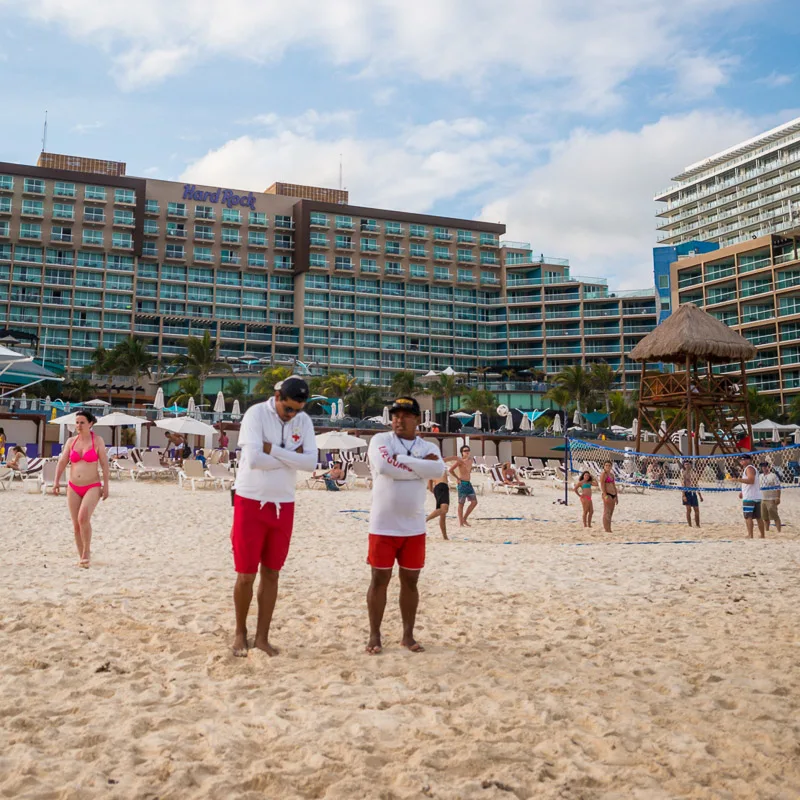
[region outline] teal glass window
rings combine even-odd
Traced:
[[[85,187],[84,194],[85,199],[89,200],[102,201],[106,201],[106,191],[105,187],[89,185]]]
[[[82,242],[84,245],[103,246],[104,240],[103,231],[86,229],[82,233]]]

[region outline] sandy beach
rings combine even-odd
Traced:
[[[370,491],[299,491],[293,545],[281,584],[272,640],[283,652],[275,660],[253,651],[246,660],[231,656],[233,570],[229,540],[231,509],[227,491],[181,491],[177,486],[113,481],[111,498],[96,512],[92,569],[77,570],[65,499],[24,494],[18,486],[0,495],[4,521],[0,551],[0,796],[18,798],[587,798],[797,798],[800,794],[800,671],[798,667],[800,491],[786,490],[781,508],[789,526],[766,541],[746,541],[736,494],[706,495],[701,530],[686,528],[679,493],[622,494],[613,535],[601,533],[598,510],[593,531],[583,531],[577,498],[565,509],[554,486],[534,481],[535,497],[483,495],[468,532],[449,520],[453,541],[444,542],[432,522],[417,635],[428,651],[415,655],[401,648],[396,578],[390,589],[382,656],[366,656],[365,557]]]

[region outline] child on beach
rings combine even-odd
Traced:
[[[597,481],[589,471],[583,471],[574,486],[574,492],[581,499],[582,511],[583,528],[591,528],[594,508],[592,498],[592,487],[597,485]]]

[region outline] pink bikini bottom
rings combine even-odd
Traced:
[[[88,485],[80,486],[74,484],[70,481],[68,485],[81,499],[86,495],[88,491],[94,488],[98,488],[102,487],[102,483],[99,482]]]

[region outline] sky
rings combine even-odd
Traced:
[[[535,252],[570,260],[573,275],[606,276],[614,289],[652,286],[652,247],[656,244],[655,195],[686,165],[800,115],[800,21],[796,0],[295,0],[0,0],[0,100],[4,113],[0,161],[36,163],[48,110],[48,151],[127,162],[129,174],[259,191],[277,180],[337,187],[341,170],[352,204],[504,222],[509,240],[529,242]]]

